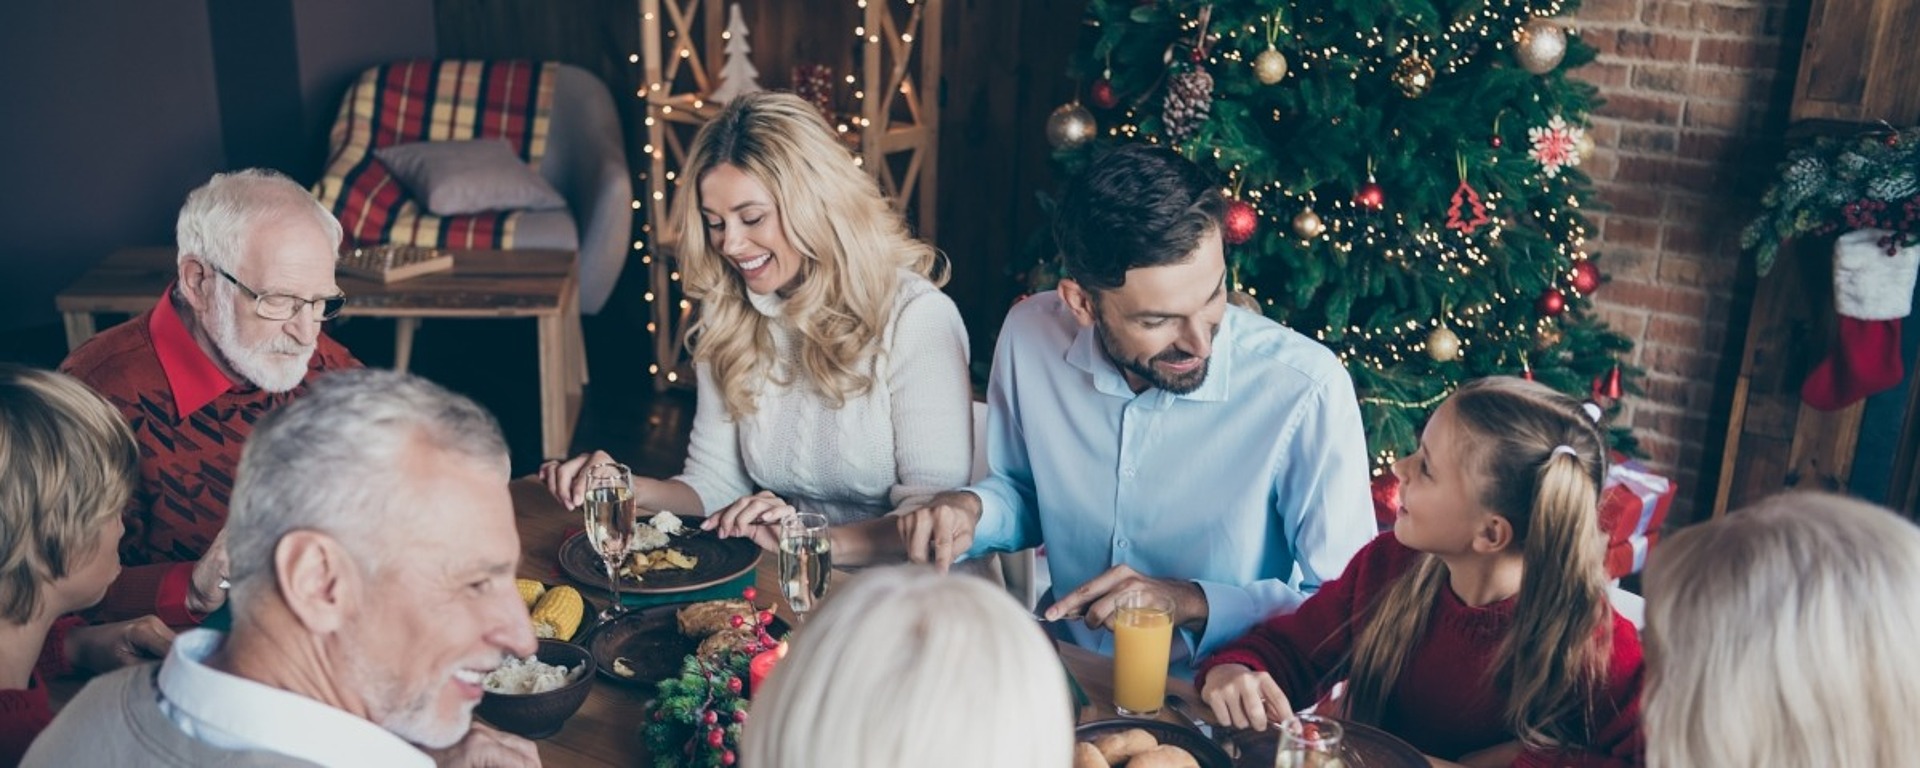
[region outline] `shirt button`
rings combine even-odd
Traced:
[[[1130,466],[1123,469],[1122,473],[1124,477],[1133,478],[1136,474],[1136,469]]]
[[[1119,539],[1116,544],[1117,547],[1123,549],[1129,547],[1129,541],[1125,539]]]

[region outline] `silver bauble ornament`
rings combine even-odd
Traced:
[[[1434,329],[1426,339],[1427,353],[1436,362],[1449,362],[1459,359],[1461,351],[1461,341],[1457,334],[1443,324]]]
[[[1288,71],[1288,62],[1284,54],[1276,49],[1270,47],[1256,56],[1253,66],[1256,77],[1263,85],[1274,85],[1283,80]]]
[[[1326,225],[1319,215],[1311,208],[1307,208],[1296,214],[1292,221],[1294,232],[1304,239],[1313,239],[1318,237],[1326,231]]]
[[[1056,149],[1072,149],[1080,146],[1093,138],[1097,130],[1097,123],[1091,113],[1076,100],[1056,108],[1050,115],[1046,122],[1046,136],[1050,145]]]
[[[1514,51],[1515,58],[1523,69],[1533,74],[1540,75],[1551,71],[1560,64],[1567,50],[1568,42],[1565,29],[1550,19],[1537,17],[1528,21],[1519,31]]]

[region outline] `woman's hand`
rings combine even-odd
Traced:
[[[155,616],[149,615],[132,620],[98,625],[75,627],[68,632],[63,650],[74,667],[98,674],[134,664],[165,658],[176,634]]]
[[[782,521],[792,518],[798,511],[770,491],[763,491],[742,498],[700,523],[703,530],[715,530],[721,538],[747,537],[766,551],[777,551],[779,544],[778,527]]]
[[[1216,722],[1237,728],[1264,731],[1269,723],[1278,724],[1292,718],[1292,708],[1288,699],[1268,673],[1255,671],[1244,665],[1224,664],[1209,671],[1200,695],[1212,709]]]
[[[613,458],[604,451],[595,451],[566,460],[550,459],[540,465],[537,475],[553,496],[569,510],[576,508],[583,502],[586,491],[585,469],[598,464],[615,462]]]

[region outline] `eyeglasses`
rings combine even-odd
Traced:
[[[291,320],[308,305],[318,305],[321,320],[329,320],[339,316],[347,302],[347,297],[343,294],[308,300],[285,294],[262,294],[249,287],[221,268],[208,264],[211,269],[246,293],[254,302],[254,311],[259,318],[276,321]]]

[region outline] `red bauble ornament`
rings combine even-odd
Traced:
[[[1231,200],[1225,214],[1223,237],[1228,245],[1237,245],[1247,242],[1256,232],[1258,225],[1258,213],[1252,205],[1240,200]]]
[[[1503,141],[1502,137],[1498,135],[1494,135],[1490,139],[1489,143],[1491,147],[1497,149],[1502,147]]]
[[[1374,478],[1371,482],[1370,492],[1377,524],[1381,528],[1392,527],[1401,508],[1400,497],[1400,484],[1397,476],[1389,470]]]
[[[1383,188],[1371,179],[1356,190],[1353,201],[1356,206],[1365,210],[1377,212],[1383,209],[1385,204],[1385,196]]]
[[[1111,109],[1118,105],[1119,100],[1110,80],[1103,77],[1093,82],[1089,89],[1088,101],[1096,107],[1102,109]]]
[[[1558,288],[1548,288],[1540,296],[1537,303],[1537,308],[1541,315],[1548,317],[1555,317],[1561,314],[1566,309],[1566,302],[1564,294]]]
[[[1601,280],[1601,274],[1597,267],[1588,259],[1575,262],[1571,284],[1574,289],[1583,295],[1592,293],[1599,287]]]

